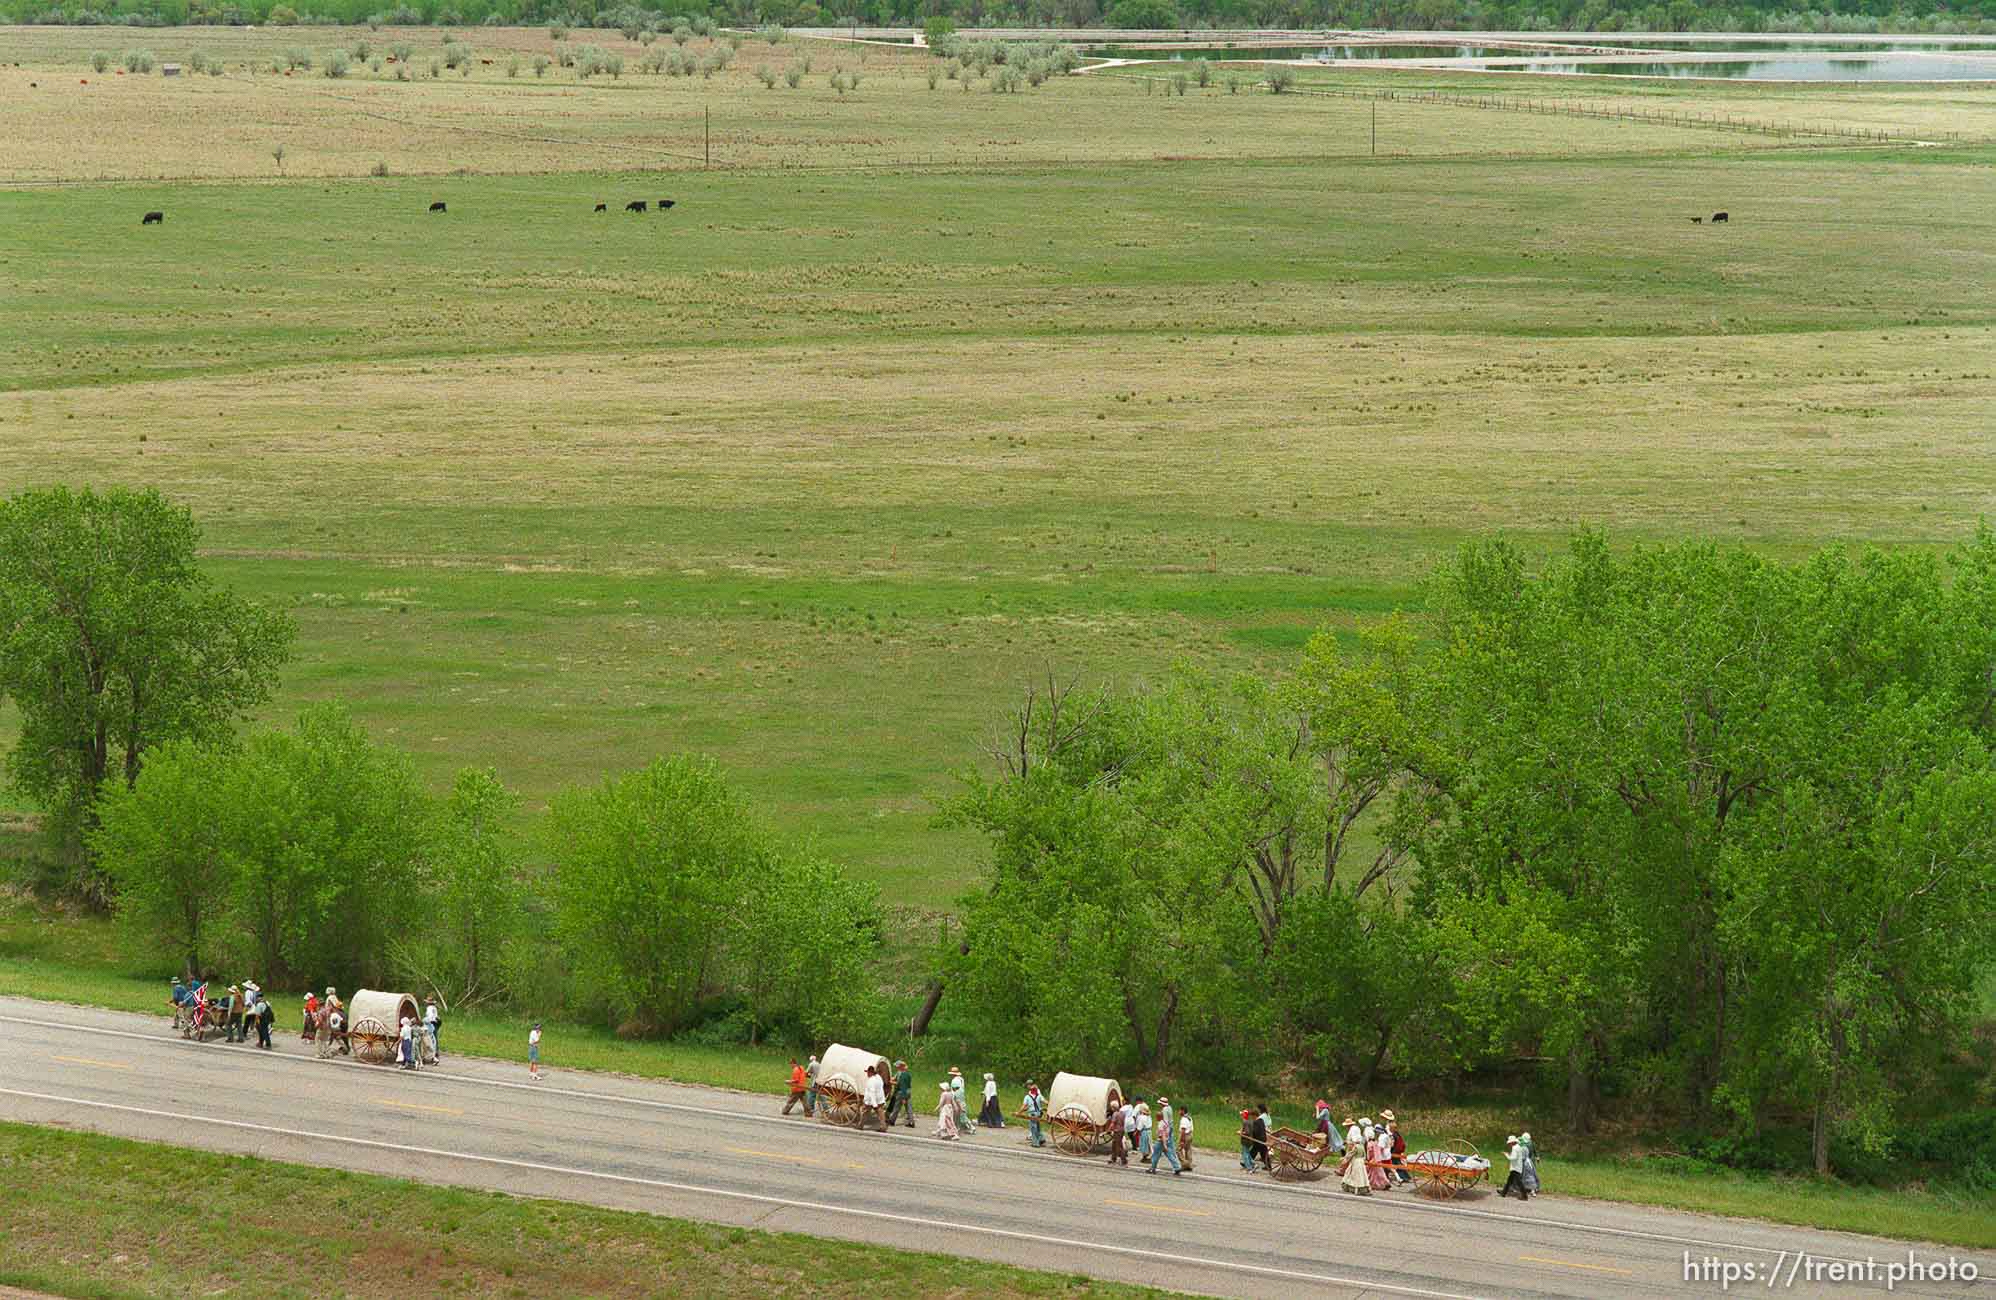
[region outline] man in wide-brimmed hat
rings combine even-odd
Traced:
[[[912,1109],[912,1075],[904,1059],[894,1062],[894,1070],[892,1095],[887,1112],[887,1122],[890,1126],[894,1124],[898,1115],[906,1127],[915,1127]]]

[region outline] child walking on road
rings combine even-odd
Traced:
[[[539,1065],[542,1030],[538,1022],[533,1025],[528,1038],[528,1056],[530,1076],[537,1080],[542,1077]]]

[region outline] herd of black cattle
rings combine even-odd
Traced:
[[[625,204],[623,211],[644,214],[654,205],[645,200],[634,200]],[[162,210],[143,213],[141,225],[162,224],[164,215]],[[662,212],[675,207],[676,199],[660,199],[655,202],[656,209]],[[447,204],[441,200],[429,204],[428,211],[432,213],[447,213]],[[607,212],[609,206],[601,201],[594,205],[594,212],[600,213]]]

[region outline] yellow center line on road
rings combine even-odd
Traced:
[[[1202,1210],[1112,1199],[1103,1202],[1108,1205],[1149,1210],[1159,1212],[1201,1217],[1210,1217],[1211,1212]]]
[[[423,1105],[386,1098],[375,1098],[375,1103],[401,1109],[457,1116],[464,1115],[464,1110],[445,1107]]]
[[[826,1163],[818,1158],[785,1153],[771,1152],[757,1149],[730,1146],[723,1148],[729,1152],[795,1163],[814,1165]],[[866,1167],[860,1163],[847,1161],[839,1164],[847,1170],[861,1170]]]
[[[128,1063],[107,1061],[61,1055],[52,1055],[50,1059],[59,1062],[87,1065],[102,1068],[121,1070],[128,1070],[132,1068]]]
[[[1574,1269],[1624,1275],[1633,1275],[1633,1270],[1622,1268],[1596,1265],[1527,1255],[1518,1256],[1520,1261],[1555,1265]]]

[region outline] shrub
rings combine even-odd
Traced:
[[[766,24],[757,31],[758,37],[772,47],[782,44],[787,38],[786,29],[776,24]]]
[[[695,34],[702,37],[711,37],[715,34],[716,28],[712,20],[704,16],[692,18],[690,26]]]
[[[532,58],[531,65],[536,78],[543,77],[551,62],[550,58],[544,54],[537,54]]]
[[[377,55],[369,59],[368,66],[371,72],[378,75],[382,68],[383,62],[380,56]]]
[[[847,74],[848,84],[849,88],[855,90],[859,88],[861,81],[861,73],[856,69]]]
[[[805,74],[808,75],[813,69],[814,60],[811,54],[808,52],[802,55],[799,62]]]
[[[371,31],[379,32],[384,25],[385,20],[383,15],[377,12],[368,16],[365,23]]]
[[[610,53],[604,60],[604,69],[615,79],[620,79],[625,66],[625,62],[622,54]]]
[[[377,160],[369,171],[371,175],[378,178],[384,178],[391,174],[387,163],[383,160]]]
[[[368,61],[372,52],[372,47],[370,42],[363,37],[352,41],[349,50],[353,61],[363,63]]]
[[[295,46],[286,48],[283,55],[283,62],[288,70],[310,69],[312,61],[310,51],[304,47]]]
[[[335,49],[326,56],[324,67],[324,75],[331,79],[342,79],[347,76],[351,63],[351,57],[346,50]]]
[[[1193,61],[1192,68],[1194,77],[1198,86],[1203,89],[1209,87],[1212,79],[1212,69],[1210,61],[1202,58]]]
[[[1235,73],[1229,73],[1224,80],[1229,94],[1238,94],[1242,84],[1242,79],[1240,75]]]
[[[836,70],[829,76],[829,84],[840,96],[844,95],[849,88],[847,77],[842,70]]]
[[[730,55],[738,52],[743,44],[743,35],[738,32],[728,32],[724,38],[727,49]]]
[[[129,73],[147,73],[153,70],[155,57],[150,50],[133,50],[125,52],[123,59],[124,66]]]
[[[213,61],[207,66],[207,71],[210,76],[219,77],[223,75],[224,71],[223,64],[219,61]]]
[[[296,10],[289,5],[279,4],[271,9],[268,18],[269,24],[275,26],[288,26],[297,25],[299,21],[299,16]]]
[[[187,64],[191,72],[197,74],[205,72],[208,66],[209,56],[202,50],[196,49],[189,52],[187,59]],[[103,71],[100,67],[97,71]]]
[[[654,29],[644,28],[637,37],[640,43],[648,48],[657,40],[658,34]]]
[[[1181,97],[1186,94],[1190,81],[1189,77],[1184,72],[1174,72],[1170,79],[1172,90]]]
[[[771,68],[765,65],[757,68],[755,76],[767,89],[773,89],[777,81],[777,73]]]
[[[569,32],[568,24],[561,22],[551,23],[548,29],[550,38],[555,41],[561,41],[565,39]]]
[[[1266,81],[1271,93],[1278,94],[1286,92],[1295,85],[1296,75],[1294,69],[1286,67],[1275,67],[1268,70]]]
[[[99,51],[92,53],[90,61],[92,68],[100,74],[105,72],[109,67],[112,61],[111,55],[106,52]]]
[[[927,70],[927,80],[928,88],[933,91],[937,88],[941,75],[938,67],[931,65]]]
[[[397,41],[390,48],[391,55],[400,63],[407,63],[413,55],[413,47],[408,41]]]
[[[939,45],[947,43],[957,30],[956,24],[951,18],[940,16],[931,16],[925,22],[923,27],[925,44],[933,49]]]
[[[646,33],[642,25],[634,21],[626,21],[619,28],[620,33],[626,41],[637,41]]]
[[[692,38],[693,34],[691,27],[683,23],[673,28],[671,35],[674,42],[682,47]]]
[[[792,89],[797,89],[800,85],[807,71],[802,63],[796,63],[787,68],[784,74],[784,79],[787,86]]]
[[[1043,60],[1035,59],[1024,65],[1024,74],[1028,83],[1035,88],[1041,86],[1049,74],[1048,66]]]
[[[472,52],[469,47],[452,42],[446,42],[443,48],[443,58],[445,66],[454,70],[468,62],[472,56]]]
[[[436,79],[440,78],[442,69],[439,60],[433,58],[429,61],[428,68],[429,75],[432,79]]]

